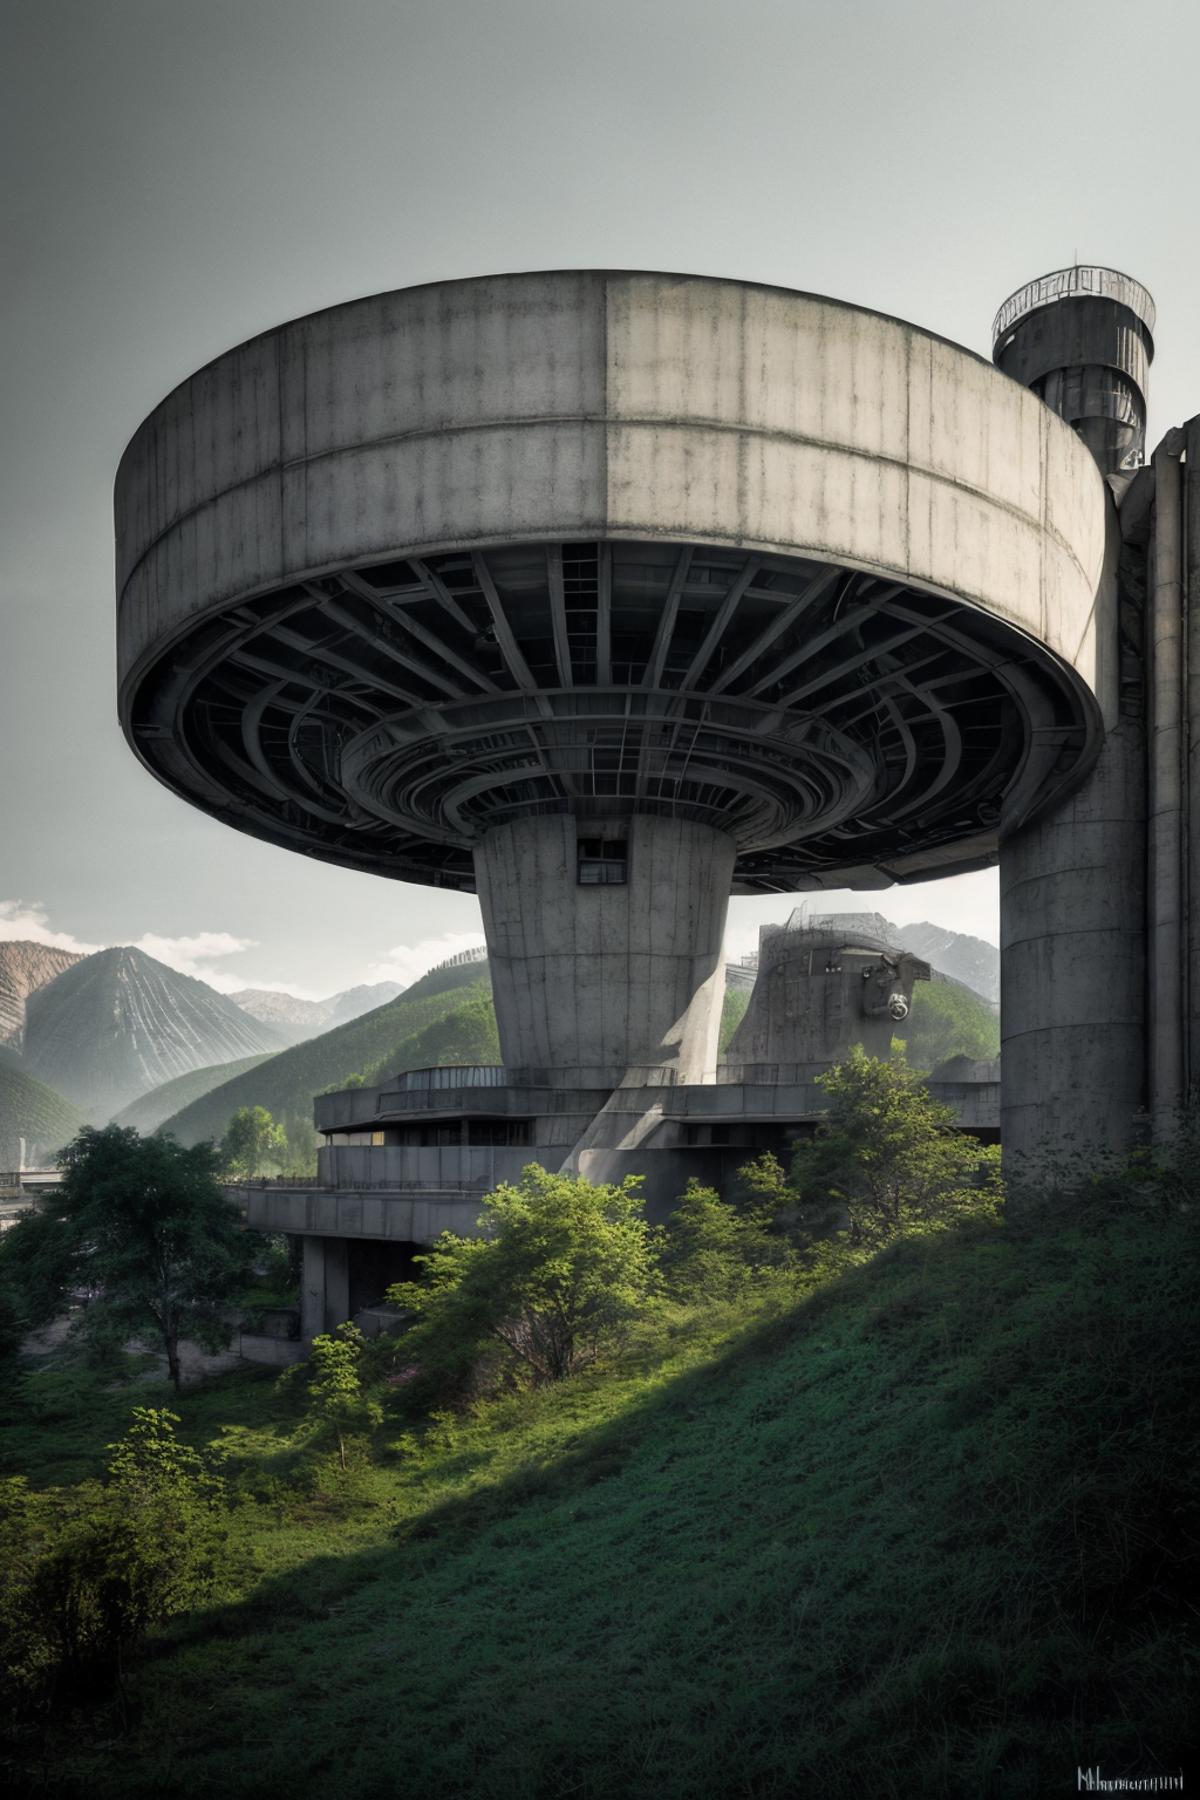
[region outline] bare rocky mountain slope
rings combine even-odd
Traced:
[[[404,991],[398,983],[388,982],[359,986],[319,1000],[302,999],[287,993],[253,988],[241,990],[228,997],[254,1017],[277,1030],[288,1045],[298,1044],[340,1024],[347,1023],[399,996]]]
[[[60,1092],[96,1122],[104,1122],[154,1087],[190,1071],[284,1048],[280,1034],[201,981],[185,976],[138,950],[117,946],[81,960],[29,998],[23,1060],[28,1072]]]
[[[28,997],[82,960],[79,954],[25,940],[0,942],[0,1043],[7,1043],[19,1049],[23,1042]]]
[[[896,937],[903,947],[932,964],[936,969],[971,988],[994,1005],[998,1004],[1000,995],[1000,953],[996,946],[984,940],[925,921],[895,928]]]

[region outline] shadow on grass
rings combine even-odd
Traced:
[[[377,1501],[330,1500],[322,1522],[334,1534],[344,1513],[346,1550],[303,1555],[235,1602],[190,1617],[155,1639],[138,1675],[147,1718],[116,1773],[85,1748],[56,1772],[56,1793],[337,1793],[363,1800],[446,1792],[497,1800],[691,1800],[691,1796],[910,1795],[1034,1800],[1070,1785],[1076,1760],[1152,1773],[1181,1740],[1169,1718],[1183,1691],[1176,1614],[1164,1589],[1177,1558],[1170,1541],[1152,1566],[1129,1551],[1170,1449],[1142,1389],[1179,1379],[1176,1320],[1152,1313],[1154,1244],[1137,1270],[1134,1238],[1091,1246],[1076,1234],[1044,1245],[971,1226],[898,1245],[644,1391],[635,1383],[644,1348],[614,1415],[576,1424],[564,1390],[512,1445],[524,1463],[489,1474],[489,1441],[448,1445],[432,1477],[478,1480],[470,1491],[422,1497],[420,1461],[393,1523]],[[1132,1274],[1110,1268],[1108,1293],[1093,1293],[1095,1275],[1123,1243]],[[1027,1468],[1013,1462],[1021,1408],[1028,1407]],[[583,1395],[605,1383],[598,1373],[571,1384]]]

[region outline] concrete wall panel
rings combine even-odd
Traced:
[[[969,353],[895,320],[816,297],[734,282],[654,274],[566,272],[447,283],[356,301],[280,328],[218,359],[170,395],[131,440],[117,479],[119,618],[123,672],[194,616],[241,595],[348,562],[457,545],[567,536],[660,536],[757,546],[894,574],[972,601],[1071,657],[1085,634],[1104,548],[1099,472],[1073,434],[1030,394]]]

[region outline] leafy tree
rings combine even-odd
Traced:
[[[796,1149],[790,1180],[802,1213],[826,1216],[831,1206],[841,1209],[852,1245],[875,1249],[914,1226],[947,1223],[995,1205],[999,1197],[999,1151],[985,1147],[955,1130],[954,1110],[932,1099],[921,1077],[901,1057],[886,1061],[869,1057],[857,1046],[842,1063],[818,1078],[831,1103],[812,1140]]]
[[[347,1438],[355,1429],[364,1430],[381,1421],[383,1409],[366,1394],[361,1367],[366,1338],[353,1323],[343,1323],[334,1334],[316,1335],[311,1344],[308,1417],[311,1423],[332,1433],[336,1437],[341,1471],[347,1470]]]
[[[795,1253],[785,1239],[771,1229],[771,1212],[766,1206],[736,1206],[693,1178],[675,1207],[660,1241],[661,1264],[669,1293],[683,1301],[718,1301],[734,1298],[768,1270],[784,1270],[795,1266]]]
[[[211,1589],[220,1547],[224,1486],[192,1448],[176,1440],[177,1414],[135,1407],[126,1437],[111,1446],[106,1483],[87,1482],[65,1495],[31,1493],[23,1478],[0,1483],[0,1549],[5,1575],[0,1604],[0,1624],[5,1645],[3,1683],[11,1710],[52,1699],[61,1685],[71,1694],[114,1679],[121,1687],[123,1652],[155,1625],[200,1603]]]
[[[186,1336],[213,1350],[228,1344],[230,1332],[221,1312],[245,1280],[254,1241],[217,1184],[217,1156],[208,1143],[185,1148],[170,1137],[142,1138],[134,1128],[84,1128],[62,1154],[63,1180],[47,1197],[42,1213],[26,1215],[0,1239],[0,1285],[11,1285],[18,1295],[32,1294],[44,1318],[63,1307],[73,1293],[91,1288],[93,1296],[74,1327],[97,1345],[120,1343],[130,1337],[162,1347],[176,1391],[181,1387],[179,1343]]]
[[[285,1144],[280,1173],[290,1176],[304,1178],[316,1175],[318,1137],[311,1118],[293,1114],[283,1121]]]
[[[644,1219],[639,1177],[628,1177],[619,1185],[595,1185],[580,1176],[553,1174],[531,1163],[516,1185],[503,1184],[485,1199],[478,1238],[464,1239],[444,1232],[430,1252],[415,1259],[424,1268],[424,1280],[392,1287],[387,1298],[419,1315],[405,1340],[417,1364],[446,1372],[460,1371],[489,1345],[499,1346],[506,1362],[541,1383],[560,1380],[599,1358],[649,1300],[657,1285],[655,1237]]]
[[[231,1118],[221,1145],[221,1165],[224,1172],[232,1178],[251,1179],[269,1167],[278,1171],[287,1159],[288,1145],[285,1130],[263,1106],[239,1108]]]

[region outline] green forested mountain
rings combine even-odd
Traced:
[[[199,1069],[161,1084],[126,1107],[111,1121],[116,1125],[135,1128],[144,1135],[153,1132],[168,1118],[198,1100],[215,1088],[268,1061],[278,1052],[267,1052]]]
[[[490,967],[486,957],[475,961],[457,964],[445,965],[432,969],[411,986],[405,990],[403,997],[410,1000],[422,999],[472,986],[482,980],[490,987]]]
[[[353,1021],[294,1047],[211,1090],[167,1119],[164,1128],[186,1143],[222,1136],[230,1118],[240,1107],[262,1105],[279,1120],[310,1119],[314,1094],[348,1085],[356,1076],[371,1084],[386,1074],[408,1068],[499,1060],[489,983],[474,969],[473,983],[422,996],[417,988]]]
[[[0,1061],[0,1169],[13,1170],[19,1165],[19,1139],[26,1140],[26,1166],[35,1166],[51,1161],[56,1152],[65,1146],[85,1122],[83,1113],[59,1093],[23,1070],[13,1061],[3,1057]]]
[[[989,1061],[1000,1055],[1000,1018],[984,998],[954,981],[918,982],[914,989],[911,1011],[904,1030],[895,1033],[906,1042],[908,1061],[914,1068],[928,1072],[953,1056],[965,1056],[976,1061]]]

